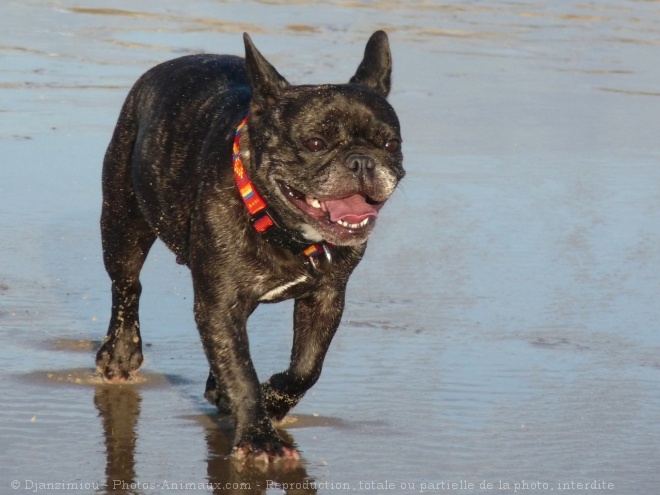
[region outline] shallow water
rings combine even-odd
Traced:
[[[660,382],[660,182],[658,126],[660,111],[660,4],[651,1],[555,2],[348,2],[220,1],[139,3],[14,0],[0,4],[0,469],[0,493],[54,491],[38,483],[79,483],[78,493],[283,493],[274,483],[289,484],[288,493],[542,493],[590,491],[625,495],[658,493]],[[382,216],[365,259],[351,280],[343,324],[329,353],[321,379],[281,428],[301,448],[302,462],[258,470],[227,460],[232,430],[202,398],[207,368],[193,321],[189,275],[160,244],[154,248],[143,273],[144,296],[141,311],[146,360],[139,384],[107,388],[92,377],[94,348],[105,334],[110,304],[109,285],[102,266],[97,220],[100,212],[100,163],[123,99],[134,80],[154,63],[190,52],[241,53],[241,32],[248,30],[263,53],[293,82],[341,82],[352,75],[370,32],[381,27],[390,33],[395,65],[392,101],[402,120],[408,177]],[[250,320],[251,349],[261,378],[286,367],[291,337],[291,303],[261,307]]]

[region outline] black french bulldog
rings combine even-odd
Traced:
[[[299,458],[296,449],[277,435],[271,420],[281,420],[320,376],[323,360],[342,316],[347,280],[362,257],[379,211],[403,177],[400,128],[395,112],[385,99],[390,91],[391,59],[387,35],[379,30],[369,39],[362,62],[348,84],[291,86],[257,50],[248,35],[244,35],[246,56],[210,55],[185,56],[153,67],[137,81],[125,101],[104,160],[101,227],[105,267],[112,281],[112,312],[108,333],[96,357],[97,369],[109,383],[130,380],[143,361],[139,323],[140,271],[154,241],[159,237],[191,271],[194,287],[194,314],[210,369],[205,396],[222,411],[231,413],[235,423],[234,456],[260,459]],[[273,302],[295,298],[293,346],[289,368],[260,385],[250,357],[245,322],[260,302]]]

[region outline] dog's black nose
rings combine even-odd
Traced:
[[[348,169],[358,174],[363,174],[368,172],[372,170],[376,167],[376,163],[374,159],[370,156],[363,154],[353,154],[348,157],[345,163]]]

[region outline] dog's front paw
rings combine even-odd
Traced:
[[[108,337],[103,343],[96,355],[96,362],[97,370],[102,376],[105,381],[113,383],[121,383],[132,379],[135,375],[142,364],[143,360],[143,356],[140,342],[131,342],[128,344],[116,338]]]
[[[278,422],[282,421],[289,411],[300,401],[302,394],[293,396],[287,393],[282,391],[275,385],[275,381],[272,379],[262,385],[262,392],[267,412],[272,421]]]
[[[296,448],[292,444],[281,439],[271,426],[267,432],[263,432],[258,429],[250,429],[241,435],[234,447],[232,451],[232,455],[235,459],[242,460],[251,460],[259,462],[274,462],[284,460],[296,461],[301,458]]]

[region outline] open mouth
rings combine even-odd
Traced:
[[[295,189],[281,181],[277,182],[284,196],[300,210],[309,217],[313,219],[323,227],[331,229],[339,234],[359,234],[371,229],[384,202],[376,202],[364,194],[358,193],[344,198],[332,199],[320,199],[304,193]],[[339,228],[344,232],[336,232]]]

